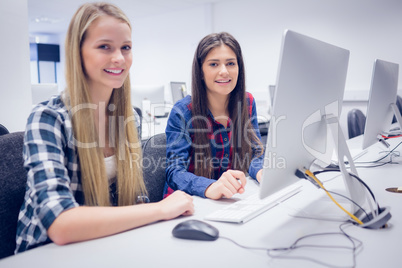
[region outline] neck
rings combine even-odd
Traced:
[[[113,89],[104,90],[100,89],[92,89],[90,88],[89,92],[92,104],[96,104],[98,107],[103,105],[103,106],[107,107],[105,106],[109,103],[111,95],[112,95]]]
[[[211,112],[214,116],[214,117],[221,116],[227,116],[229,115],[228,106],[228,100],[229,98],[225,96],[215,96],[217,95],[212,96],[208,95],[208,107]]]
[[[208,107],[214,117],[215,120],[223,125],[223,126],[227,127],[228,120],[229,116],[228,105],[228,97],[220,96],[214,96],[212,97],[208,96]]]

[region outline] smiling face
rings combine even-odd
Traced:
[[[212,97],[223,97],[227,99],[235,87],[237,83],[239,69],[236,55],[231,48],[223,44],[219,46],[212,49],[211,50],[206,57],[202,65],[202,69],[205,83],[207,90],[208,100]]]
[[[91,91],[101,91],[106,90],[110,91],[114,88],[120,88],[123,84],[128,75],[132,62],[132,54],[131,49],[132,45],[131,36],[131,30],[128,24],[110,16],[101,16],[93,22],[86,32],[86,36],[81,48],[82,58],[90,90]]]

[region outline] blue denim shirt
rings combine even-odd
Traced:
[[[205,190],[226,171],[230,168],[231,151],[230,144],[231,133],[230,120],[227,128],[215,120],[212,114],[209,112],[208,118],[212,126],[208,135],[210,138],[211,154],[214,159],[213,164],[213,178],[209,178],[198,176],[193,173],[193,161],[192,138],[191,133],[193,129],[191,105],[191,96],[187,96],[175,104],[170,114],[166,128],[167,144],[167,165],[166,174],[167,180],[164,191],[164,195],[168,194],[174,190],[181,190],[193,195],[205,197]],[[258,149],[253,148],[253,158],[249,167],[248,172],[251,177],[255,179],[258,171],[263,167],[263,156]],[[250,119],[256,135],[261,140],[258,124],[255,101],[251,94],[247,93],[249,108]]]

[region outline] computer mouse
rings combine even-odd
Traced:
[[[219,230],[215,227],[205,222],[198,220],[187,220],[176,225],[172,231],[173,236],[177,238],[195,240],[212,241],[216,240],[219,236]]]

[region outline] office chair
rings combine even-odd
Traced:
[[[259,122],[258,125],[261,137],[262,144],[264,149],[264,153],[265,153],[267,140],[268,136],[268,133],[270,121],[265,121],[267,122]]]
[[[401,98],[398,94],[397,96],[396,105],[397,106],[400,113],[402,114],[402,96]],[[395,116],[394,115],[392,123],[395,123],[397,121]]]
[[[348,112],[347,118],[348,126],[348,131],[349,139],[363,134],[364,132],[365,127],[366,117],[361,110],[357,109],[353,109]]]
[[[269,127],[270,121],[265,121],[267,122],[259,122],[258,125],[261,137],[262,136],[267,136],[268,134]]]
[[[14,132],[12,133],[0,136],[0,259],[14,254],[14,251],[16,247],[16,232],[18,216],[20,209],[24,199],[25,190],[27,178],[27,173],[23,165],[23,157],[22,153],[24,132]]]
[[[138,135],[139,140],[141,140],[142,132],[142,111],[139,107],[133,106],[133,108],[138,115],[139,117]]]
[[[148,139],[144,143],[142,147],[143,151],[143,174],[145,185],[147,189],[150,202],[157,202],[163,199],[163,191],[165,183],[166,177],[166,133],[161,133],[153,136]]]
[[[1,124],[0,125],[0,136],[3,135],[10,133],[9,132],[7,128]]]

